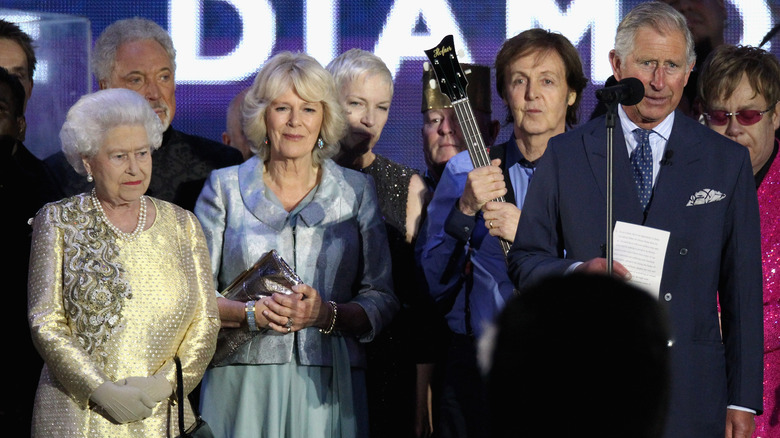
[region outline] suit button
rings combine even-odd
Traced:
[[[683,256],[687,255],[688,251],[687,248],[681,248],[679,252],[679,254]]]
[[[670,293],[666,293],[664,296],[665,301],[671,301],[672,297],[672,294]]]

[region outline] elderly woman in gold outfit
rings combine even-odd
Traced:
[[[377,202],[374,185],[368,176],[336,165],[329,157],[335,153],[345,125],[332,76],[310,55],[282,52],[268,60],[259,72],[242,105],[243,125],[256,155],[240,165],[214,171],[202,191],[195,208],[209,243],[215,280],[221,290],[262,255],[273,248],[294,269],[304,284],[294,285],[290,294],[280,294],[247,303],[217,298],[223,324],[253,333],[251,339],[205,373],[201,396],[203,415],[217,437],[318,438],[367,438],[364,343],[371,341],[389,322],[399,307],[392,290],[387,239]]]
[[[84,96],[70,109],[60,134],[63,150],[74,168],[96,184],[93,191],[45,205],[35,217],[29,280],[29,320],[33,340],[44,361],[33,413],[33,437],[167,437],[177,435],[177,409],[171,406],[177,382],[174,357],[178,355],[182,364],[184,393],[188,393],[196,386],[214,351],[219,322],[207,246],[196,216],[172,204],[145,196],[152,170],[152,150],[160,147],[163,127],[144,97],[126,89],[111,89]],[[190,404],[185,400],[185,425],[195,421]]]

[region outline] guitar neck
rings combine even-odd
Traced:
[[[468,98],[468,97],[452,102],[453,107],[455,111],[466,141],[466,145],[474,168],[490,165],[490,160],[487,148],[485,144]],[[510,243],[503,239],[499,239],[505,256],[508,252],[510,247]],[[497,202],[506,202],[504,196],[493,199]]]
[[[468,98],[465,98],[452,103],[454,108],[466,140],[466,144],[469,155],[475,168],[490,165],[490,160],[487,148],[481,134]]]

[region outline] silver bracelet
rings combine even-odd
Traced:
[[[328,335],[332,333],[334,329],[336,324],[337,314],[337,309],[338,309],[337,305],[334,301],[330,301],[328,302],[331,306],[333,311],[333,315],[330,324],[328,328],[324,330],[323,329],[319,329],[320,333]]]
[[[245,305],[245,309],[248,328],[250,332],[254,332],[259,331],[256,323],[255,306],[255,301],[248,301]]]

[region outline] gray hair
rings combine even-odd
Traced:
[[[159,118],[145,99],[139,94],[133,91],[121,88],[102,90],[82,96],[69,110],[59,135],[63,151],[68,161],[78,174],[85,175],[86,171],[81,158],[91,158],[95,156],[103,145],[106,132],[112,128],[119,126],[134,125],[142,125],[147,133],[149,144],[152,150],[158,149],[162,142],[163,126]]]
[[[648,27],[665,36],[668,32],[679,32],[684,35],[686,43],[686,69],[695,62],[696,56],[693,37],[687,25],[687,21],[683,15],[668,4],[656,1],[652,1],[639,4],[630,11],[619,24],[615,39],[615,52],[618,57],[623,59],[633,52],[636,34],[640,28]]]
[[[334,80],[330,73],[326,70],[312,57],[304,53],[293,53],[285,51],[270,58],[258,73],[242,104],[242,115],[244,132],[251,145],[251,150],[264,161],[270,157],[270,147],[266,144],[267,132],[265,113],[269,104],[288,90],[293,89],[304,101],[321,103],[323,107],[323,119],[319,135],[323,142],[323,148],[313,146],[312,157],[315,165],[319,165],[323,160],[337,154],[339,147],[339,142],[345,130],[346,120],[338,100]]]
[[[350,83],[366,72],[369,76],[378,75],[388,83],[390,87],[390,92],[392,97],[394,89],[392,74],[384,62],[377,56],[370,52],[361,49],[353,48],[343,53],[331,61],[326,68],[333,76],[339,91],[346,85]]]
[[[115,65],[117,49],[125,43],[148,39],[157,41],[163,47],[167,54],[174,72],[176,68],[175,60],[176,54],[170,35],[156,23],[146,19],[136,17],[117,21],[106,27],[97,40],[92,53],[91,67],[98,82],[107,81],[110,77]]]

